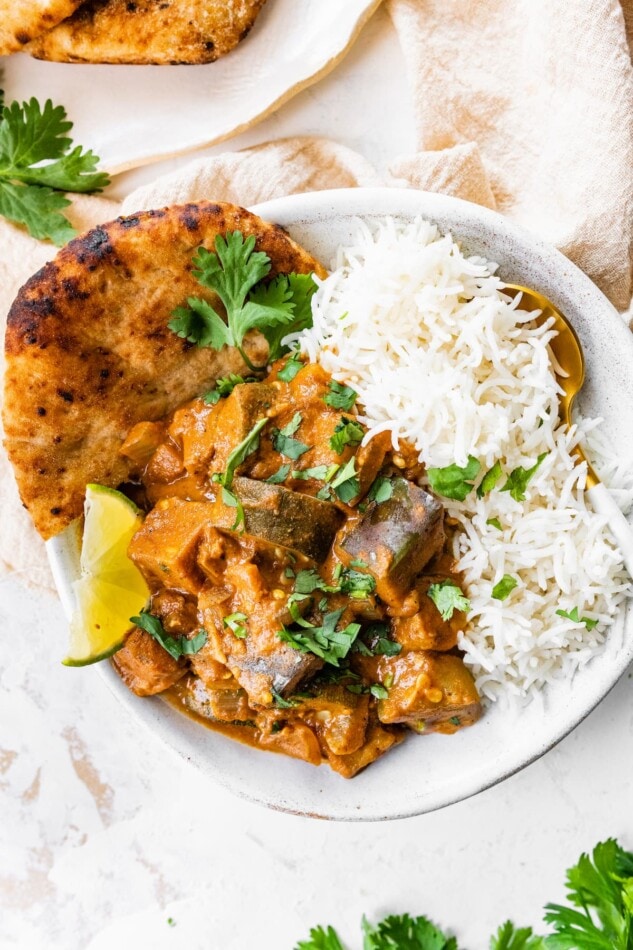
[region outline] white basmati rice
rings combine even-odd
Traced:
[[[521,310],[519,300],[503,295],[495,264],[474,257],[466,258],[450,235],[441,235],[433,224],[420,220],[404,225],[387,218],[372,231],[360,221],[354,246],[339,249],[331,274],[320,283],[313,303],[314,326],[295,337],[306,355],[358,391],[370,437],[380,431],[391,430],[395,446],[401,437],[413,442],[427,466],[465,465],[470,454],[480,460],[482,473],[500,459],[506,475],[518,466],[531,467],[541,453],[548,453],[527,488],[525,501],[517,502],[499,486],[480,500],[473,490],[463,503],[444,498],[448,513],[459,522],[455,551],[471,603],[468,626],[458,640],[484,699],[492,701],[504,696],[530,697],[546,683],[571,675],[601,649],[608,628],[630,588],[619,554],[603,519],[588,507],[584,491],[586,468],[570,453],[576,441],[589,435],[604,478],[614,481],[623,507],[633,501],[633,474],[609,456],[592,420],[582,420],[570,432],[558,424],[558,386],[548,345],[554,333],[549,322],[536,327],[533,314]],[[507,573],[519,582],[504,602],[491,598],[492,587]],[[599,623],[593,630],[556,614],[574,609]],[[499,518],[502,531],[487,522]]]

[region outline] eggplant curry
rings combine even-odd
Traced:
[[[413,448],[404,443],[394,452],[389,432],[365,441],[354,390],[331,379],[319,365],[303,363],[297,355],[277,362],[264,380],[232,376],[219,381],[213,392],[187,403],[162,422],[142,422],[133,427],[120,451],[133,465],[133,479],[123,488],[147,513],[127,552],[150,586],[151,600],[112,662],[128,687],[140,696],[162,693],[214,728],[259,748],[284,753],[317,765],[324,761],[343,776],[351,777],[401,741],[408,731],[453,733],[481,716],[475,684],[456,647],[458,631],[465,625],[459,578],[449,554],[443,507],[436,497],[421,487],[423,469]],[[176,657],[168,650],[175,637],[188,647]]]

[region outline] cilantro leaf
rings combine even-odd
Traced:
[[[344,659],[349,653],[360,630],[360,623],[350,623],[342,631],[337,631],[336,627],[343,613],[343,608],[326,613],[323,617],[321,626],[315,626],[299,631],[289,630],[285,627],[277,633],[278,638],[303,653],[311,652],[335,667],[339,667],[339,660]]]
[[[434,603],[441,615],[443,620],[447,621],[451,619],[455,610],[466,612],[470,609],[470,601],[463,593],[459,586],[458,586],[448,579],[447,580],[431,585],[427,592],[428,596]]]
[[[273,698],[274,704],[277,708],[284,709],[291,709],[301,704],[297,699],[286,699],[274,689],[272,687],[270,691]]]
[[[262,326],[261,330],[269,345],[269,354],[268,359],[271,363],[280,356],[289,348],[281,343],[284,338],[312,326],[312,320],[311,299],[317,289],[312,274],[301,274],[293,273],[288,275],[279,275],[271,284],[278,283],[286,295],[289,295],[289,301],[292,305],[290,320],[284,323],[280,322],[266,326]],[[255,292],[250,299],[255,299]]]
[[[524,501],[527,485],[542,463],[548,453],[544,452],[538,456],[537,461],[531,468],[527,469],[523,467],[519,467],[513,470],[508,477],[501,491],[509,491],[513,499],[518,502]]]
[[[589,631],[593,630],[598,624],[599,620],[586,617],[580,617],[578,608],[576,605],[570,612],[560,609],[556,610],[556,614],[575,623],[583,623]]]
[[[176,308],[171,319],[168,323],[168,327],[178,336],[196,344],[200,347],[209,347],[218,350],[227,345],[231,345],[233,339],[227,326],[219,315],[209,303],[199,298],[189,297],[188,301],[189,309],[182,307]]]
[[[363,638],[363,642],[369,646],[368,653],[375,656],[381,655],[390,656],[398,655],[402,650],[402,645],[389,638],[389,626],[385,623],[378,622],[372,624],[364,631]]]
[[[437,494],[456,500],[463,501],[473,488],[473,483],[481,468],[480,462],[473,456],[469,456],[467,465],[463,467],[454,464],[441,468],[430,468],[426,471],[431,489]]]
[[[354,599],[365,599],[372,595],[376,588],[376,580],[371,574],[360,572],[351,568],[343,570],[341,577],[340,586],[340,591],[347,594]]]
[[[387,476],[378,476],[372,484],[368,494],[368,499],[379,504],[390,499],[393,493],[393,483]]]
[[[231,530],[237,530],[245,524],[244,510],[241,501],[231,489],[236,470],[245,460],[251,454],[259,448],[259,434],[269,420],[265,417],[256,422],[251,430],[229,455],[225,472],[217,472],[212,475],[211,480],[222,487],[222,499],[225,505],[236,509],[236,519]]]
[[[310,929],[310,939],[306,941],[301,941],[295,946],[294,950],[345,950],[335,930],[329,925],[326,930],[320,926]]]
[[[280,469],[264,481],[269,484],[280,484],[284,482],[290,473],[291,465],[288,463],[280,466]]]
[[[412,918],[409,914],[385,917],[376,927],[372,927],[364,917],[362,923],[364,937],[363,950],[458,950],[456,939],[445,934],[427,918],[423,916]]]
[[[633,854],[624,851],[613,838],[595,845],[591,858],[586,854],[582,854],[577,864],[567,871],[568,902],[573,906],[546,904],[545,920],[552,925],[556,934],[545,939],[545,946],[551,950],[630,950],[633,931],[633,909],[631,899],[633,884]]]
[[[173,637],[167,634],[159,618],[145,611],[141,611],[141,615],[131,617],[130,622],[148,633],[176,660],[188,655],[193,655],[199,652],[207,641],[206,631],[200,630],[195,636],[190,639],[184,636],[178,637]]]
[[[516,928],[511,921],[507,921],[500,926],[496,934],[490,939],[490,950],[545,950],[546,944],[543,938],[533,934],[533,930],[529,927],[521,928]]]
[[[511,575],[505,574],[497,584],[495,584],[492,590],[492,597],[497,600],[502,601],[506,599],[513,590],[517,587],[518,581],[513,577]]]
[[[481,498],[492,490],[503,475],[501,464],[498,460],[486,473],[476,491],[477,497]]]
[[[323,397],[324,402],[330,407],[349,412],[352,408],[357,398],[357,393],[350,387],[344,385],[332,379],[328,385],[330,392]]]
[[[0,214],[8,219],[25,226],[32,236],[42,239],[49,238],[59,245],[73,237],[75,232],[66,217],[60,212],[71,203],[64,197],[63,192],[79,192],[84,193],[100,191],[109,183],[108,175],[95,170],[99,159],[90,151],[84,152],[81,146],[72,147],[72,141],[67,134],[73,127],[62,106],[54,106],[48,99],[42,108],[36,99],[32,98],[29,102],[14,102],[6,107],[0,99]]]
[[[259,434],[268,422],[268,418],[264,417],[257,421],[247,435],[229,455],[225,472],[222,477],[221,483],[226,490],[231,488],[236,469],[244,462],[246,458],[259,448]]]
[[[384,699],[388,698],[388,691],[386,687],[381,684],[372,684],[369,689],[370,694],[377,699]]]
[[[229,396],[237,385],[255,382],[256,378],[251,376],[247,377],[232,373],[217,379],[213,390],[205,394],[201,397],[206,404],[216,404],[221,398]]]
[[[296,412],[290,422],[281,429],[275,428],[272,433],[272,440],[274,449],[282,455],[295,461],[308,451],[311,447],[293,438],[302,422],[302,416],[300,412]]]
[[[360,492],[360,481],[357,475],[355,460],[353,455],[339,472],[331,483],[331,487],[341,501],[349,504]]]
[[[365,434],[362,425],[356,421],[342,417],[329,441],[330,446],[339,456],[343,452],[346,445],[354,446],[360,444]]]
[[[499,531],[503,530],[500,520],[496,516],[487,520],[485,523],[494,527]]]
[[[331,467],[324,465],[320,465],[315,467],[309,468],[302,470],[292,470],[292,476],[294,479],[303,480],[314,479],[322,481],[326,480]]]
[[[235,637],[239,639],[245,639],[248,634],[246,623],[248,618],[244,613],[236,612],[223,618],[223,626],[231,630]]]
[[[305,365],[298,351],[294,351],[291,355],[282,368],[277,372],[277,378],[285,382],[291,382]]]

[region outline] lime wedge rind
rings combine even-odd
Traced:
[[[126,554],[132,537],[142,523],[142,512],[125,496],[116,490],[97,485],[88,485],[86,492],[85,514],[81,558],[81,576],[73,585],[75,607],[70,626],[70,641],[68,655],[62,662],[68,666],[83,666],[97,662],[113,654],[123,645],[126,635],[131,628],[129,618],[139,613],[147,603],[149,590],[142,575]]]

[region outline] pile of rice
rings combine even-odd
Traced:
[[[450,235],[442,236],[433,224],[420,220],[404,225],[387,218],[372,231],[361,222],[353,246],[340,248],[330,275],[320,283],[313,303],[314,326],[296,336],[303,353],[358,391],[370,437],[383,430],[391,431],[395,447],[401,437],[414,443],[427,467],[464,466],[471,454],[481,462],[480,476],[500,459],[505,474],[494,490],[480,500],[473,490],[463,503],[443,498],[448,513],[461,525],[454,544],[472,610],[458,642],[483,698],[494,702],[503,696],[530,697],[546,683],[571,676],[602,648],[608,628],[630,587],[620,556],[603,518],[589,509],[584,491],[586,468],[570,453],[576,441],[593,429],[594,449],[606,456],[593,421],[582,421],[570,432],[558,423],[558,386],[548,345],[554,332],[548,323],[535,327],[533,314],[520,310],[520,302],[504,295],[495,265],[481,258],[465,257]],[[500,490],[512,469],[533,466],[541,453],[548,453],[527,487],[523,503]],[[612,460],[603,461],[603,471],[616,481],[623,507],[633,501],[632,471]],[[492,587],[507,573],[519,582],[505,601],[492,599]],[[599,620],[593,631],[556,613],[576,609],[581,617]],[[498,518],[502,531],[487,522]]]

